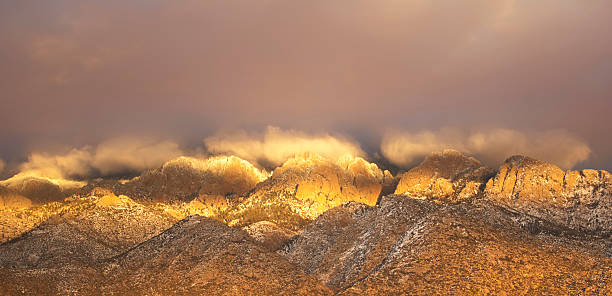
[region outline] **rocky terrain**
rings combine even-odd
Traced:
[[[275,169],[270,177],[256,186],[248,196],[228,209],[225,214],[225,218],[230,225],[240,227],[260,221],[270,221],[291,230],[298,230],[324,212],[347,201],[356,201],[374,205],[381,194],[386,188],[394,184],[394,178],[389,172],[380,170],[376,164],[370,163],[363,158],[347,156],[337,161],[332,161],[315,154],[308,153],[290,158],[281,166]]]
[[[469,204],[440,204],[397,196],[383,197],[379,206],[372,207],[357,203],[349,203],[326,212],[306,228],[296,241],[285,251],[289,260],[320,280],[340,295],[370,295],[406,293],[410,294],[429,295],[437,293],[471,295],[477,294],[548,295],[583,293],[589,295],[612,293],[612,260],[600,252],[586,249],[574,243],[560,240],[553,244],[530,234],[516,225],[508,215],[490,206]]]
[[[164,163],[160,168],[144,172],[141,176],[115,187],[115,191],[139,199],[162,202],[185,201],[191,201],[198,196],[203,202],[214,203],[230,195],[243,195],[253,188],[258,183],[264,180],[268,177],[267,173],[256,168],[251,163],[234,156],[225,157],[221,156],[202,159],[189,157],[181,157]]]
[[[514,156],[507,159],[504,164],[500,167],[496,176],[487,182],[485,193],[488,199],[494,201],[504,207],[521,213],[534,216],[578,231],[598,234],[604,237],[609,237],[612,233],[612,176],[609,172],[602,170],[563,171],[559,167],[524,156]]]
[[[322,295],[329,294],[328,288],[305,274],[281,256],[270,251],[253,241],[245,231],[229,227],[218,221],[198,216],[191,216],[181,221],[163,233],[117,257],[110,259],[104,267],[104,273],[107,280],[101,291],[106,295],[122,294],[139,295],[155,294],[208,295]]]
[[[446,150],[441,153],[432,153],[418,166],[401,175],[395,193],[407,195],[414,198],[429,199],[434,199],[455,202],[475,197],[482,193],[482,191],[487,181],[495,172],[491,169],[484,166],[477,160],[471,157],[467,157],[460,152],[453,150]]]
[[[238,157],[220,157],[204,159],[181,157],[126,181],[105,179],[92,181],[68,197],[31,200],[32,191],[5,186],[0,189],[0,295],[333,295],[462,294],[559,295],[612,295],[612,184],[608,171],[563,171],[555,166],[522,156],[511,157],[496,171],[483,166],[480,162],[455,151],[430,154],[420,165],[396,177],[359,157],[347,157],[334,161],[312,154],[296,155],[269,174]]]

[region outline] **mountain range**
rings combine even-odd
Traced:
[[[511,156],[498,168],[488,168],[475,159],[452,149],[428,155],[421,164],[396,176],[363,158],[350,156],[332,160],[313,153],[295,155],[270,172],[236,156],[220,156],[204,158],[179,157],[130,179],[95,179],[80,187],[67,189],[46,179],[33,176],[14,182],[0,182],[0,295],[391,295],[412,294],[607,295],[612,293],[612,174],[602,170],[564,171],[556,166],[524,156]]]

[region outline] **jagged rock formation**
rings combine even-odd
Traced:
[[[198,216],[193,216],[183,220],[168,230],[124,254],[111,260],[105,268],[104,274],[109,278],[108,282],[102,289],[103,294],[140,295],[152,294],[171,295],[320,295],[329,294],[329,290],[313,279],[305,275],[279,255],[269,251],[252,241],[246,231],[231,228],[215,220]]]
[[[281,166],[275,169],[270,178],[258,184],[248,198],[237,204],[224,215],[230,225],[242,226],[247,225],[260,221],[271,221],[283,227],[294,230],[298,230],[322,213],[346,201],[357,201],[372,205],[375,204],[384,186],[394,183],[394,179],[388,171],[381,171],[376,165],[358,157],[347,156],[337,161],[332,161],[316,154],[307,153],[290,158]]]
[[[421,164],[405,173],[400,176],[400,180],[394,193],[407,195],[413,198],[426,199],[434,199],[455,202],[475,197],[480,195],[487,180],[494,174],[493,170],[484,166],[477,160],[471,157],[464,156],[462,153],[454,150],[446,150],[441,153],[433,153],[425,158]]]
[[[382,198],[379,207],[371,207],[361,204],[349,203],[326,212],[309,225],[300,236],[286,251],[289,260],[320,280],[341,295],[391,295],[408,293],[414,295],[451,294],[573,294],[577,293],[605,295],[612,292],[612,283],[608,280],[612,274],[612,260],[598,251],[591,251],[571,242],[557,240],[555,244],[546,242],[514,225],[510,217],[492,207],[478,208],[470,204],[440,204],[397,196]]]
[[[190,201],[199,196],[201,201],[213,204],[225,202],[225,197],[229,195],[243,195],[254,187],[258,183],[268,177],[267,173],[256,168],[250,163],[235,156],[224,157],[220,156],[203,159],[188,157],[182,157],[166,162],[160,168],[146,171],[140,176],[120,187],[119,193],[138,199],[166,202],[181,201]]]
[[[598,234],[609,237],[612,232],[612,176],[609,172],[602,170],[563,171],[559,167],[524,156],[514,156],[507,159],[500,168],[496,176],[488,181],[485,192],[486,197],[500,205],[514,211],[534,216],[571,229]]]
[[[288,229],[283,228],[277,225],[272,222],[266,221],[261,221],[247,226],[243,228],[253,239],[256,242],[267,248],[268,250],[273,251],[277,251],[298,234],[297,233]]]

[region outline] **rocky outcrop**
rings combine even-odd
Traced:
[[[297,235],[297,232],[292,231],[279,226],[272,222],[266,221],[260,221],[247,226],[243,228],[253,239],[256,242],[267,248],[268,250],[273,251],[277,251]]]
[[[299,230],[307,223],[329,209],[348,201],[357,201],[371,205],[375,205],[383,188],[394,181],[393,176],[387,171],[380,170],[376,165],[358,157],[347,156],[337,161],[333,161],[316,154],[307,153],[290,158],[281,166],[275,169],[269,179],[259,183],[247,198],[232,206],[226,213],[224,218],[232,226],[244,226],[260,221],[271,221],[281,226],[295,231]]]
[[[477,208],[468,203],[454,204],[444,203],[440,204],[397,196],[390,196],[382,199],[378,207],[372,207],[355,203],[348,203],[328,211],[312,222],[287,250],[288,259],[341,295],[394,295],[407,293],[417,295],[450,294],[454,295],[523,294],[552,295],[581,293],[605,295],[612,292],[612,287],[608,280],[612,273],[612,260],[599,252],[590,251],[576,244],[558,239],[554,243],[546,242],[514,225],[510,217],[492,207]]]
[[[141,295],[159,294],[165,295],[330,295],[329,290],[311,277],[307,276],[281,256],[270,251],[254,242],[245,231],[229,227],[215,220],[198,216],[192,216],[181,221],[166,231],[126,253],[111,260],[105,268],[104,274],[109,279],[102,289],[102,294]]]
[[[230,195],[243,195],[253,188],[258,183],[267,178],[267,173],[256,168],[251,163],[234,156],[220,156],[203,159],[188,157],[181,157],[167,162],[157,169],[146,171],[140,176],[121,186],[118,193],[126,195],[132,198],[163,202],[190,201],[198,196],[202,202],[215,203]]]
[[[441,153],[433,153],[427,157],[421,164],[405,173],[400,176],[400,180],[395,190],[395,194],[401,194],[420,199],[431,199],[455,202],[472,198],[481,195],[487,180],[494,175],[494,171],[491,169],[482,165],[479,161],[471,157],[468,157],[457,151],[453,150],[446,150]]]
[[[392,179],[390,173],[381,171],[376,165],[358,157],[346,157],[336,162],[315,154],[303,154],[287,160],[282,166],[275,169],[270,179],[256,187],[255,194],[275,194],[295,196],[296,200],[313,202],[315,207],[309,208],[310,214],[315,217],[328,209],[341,204],[346,201],[356,201],[371,205],[375,204],[383,185]]]
[[[563,171],[559,167],[524,156],[514,156],[507,159],[500,168],[496,176],[487,182],[485,193],[486,198],[502,206],[514,211],[534,216],[571,229],[609,236],[612,232],[612,176],[609,172],[602,170]]]

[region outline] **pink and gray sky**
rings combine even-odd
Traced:
[[[67,153],[73,148],[93,154],[116,139],[138,138],[157,139],[175,155],[182,149],[236,150],[230,144],[248,141],[262,151],[249,150],[251,157],[278,155],[273,139],[293,143],[290,134],[302,139],[334,139],[335,145],[359,154],[382,155],[394,163],[407,166],[419,160],[427,151],[453,147],[477,156],[492,165],[514,152],[547,159],[563,167],[612,169],[612,1],[520,0],[443,1],[439,0],[315,1],[257,0],[187,1],[57,1],[0,1],[0,169],[15,166],[40,153],[47,155]]]

